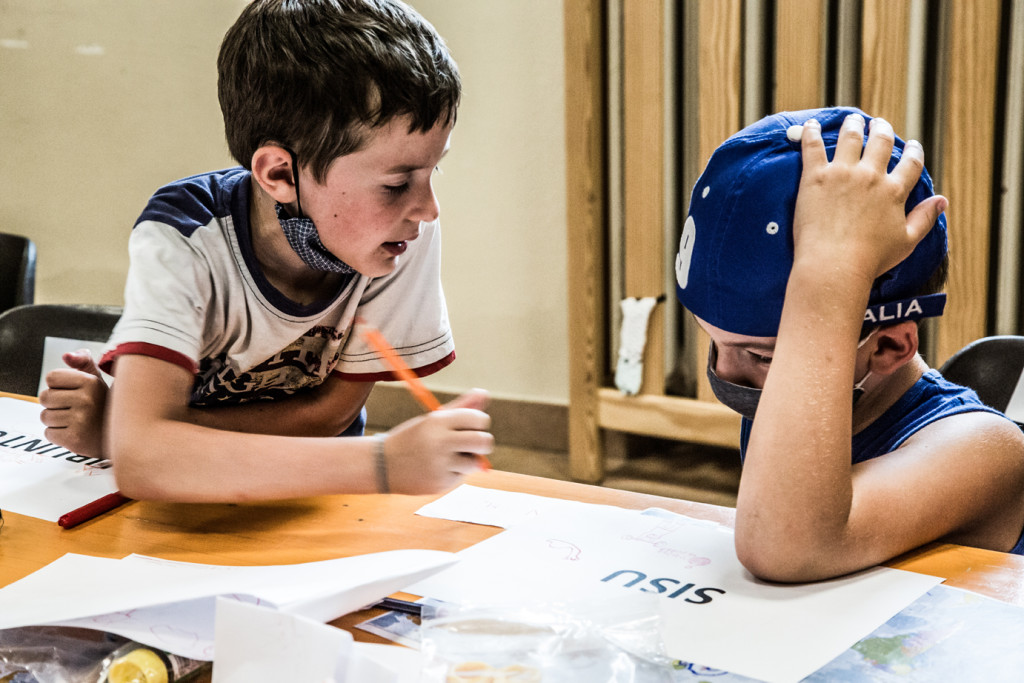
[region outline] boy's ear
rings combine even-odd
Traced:
[[[905,321],[882,329],[875,333],[876,337],[874,348],[870,357],[870,368],[873,373],[880,375],[887,375],[891,374],[912,360],[919,350],[918,324],[913,321]]]
[[[280,146],[271,144],[260,146],[254,153],[251,162],[252,175],[257,182],[275,201],[288,206],[296,201],[296,195],[291,156],[287,150]]]

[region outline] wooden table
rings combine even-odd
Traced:
[[[0,536],[0,587],[25,576],[69,552],[116,558],[133,553],[189,562],[236,565],[290,564],[414,547],[456,552],[500,532],[499,528],[418,516],[413,513],[435,496],[338,495],[255,504],[183,504],[133,502],[67,531],[51,522],[7,512]],[[894,559],[888,566],[944,577],[946,583],[1024,606],[1024,557],[950,544],[933,544]],[[473,475],[467,482],[476,486],[638,509],[659,507],[693,517],[733,525],[734,510],[723,507],[498,471]],[[365,618],[365,614],[339,620],[345,623]],[[359,638],[373,639],[360,632]]]
[[[133,553],[188,562],[231,565],[270,565],[308,562],[412,547],[456,552],[501,532],[500,528],[417,516],[415,511],[438,496],[339,495],[254,504],[176,504],[135,501],[67,531],[57,524],[5,511],[5,523],[0,533],[0,588],[17,580],[70,552],[117,559]],[[948,584],[1024,606],[1024,557],[948,544],[932,544],[895,559],[888,566],[944,577]],[[498,471],[472,475],[467,482],[476,486],[637,509],[655,507],[732,526],[735,510],[723,507]],[[351,631],[357,640],[368,642],[391,642],[352,627],[381,611],[365,610],[338,618],[331,624]]]
[[[419,548],[458,551],[500,532],[499,528],[418,516],[413,513],[435,497],[340,495],[257,504],[173,504],[135,501],[68,531],[51,522],[7,512],[0,536],[0,587],[12,583],[69,552],[116,558],[136,553],[180,561],[232,565],[289,564],[407,548]],[[946,583],[1024,606],[1024,557],[948,544],[933,544],[892,561],[890,566],[945,577]],[[476,486],[638,509],[657,507],[732,526],[735,512],[729,508],[504,472],[494,471],[471,476],[467,482]],[[359,642],[391,642],[353,627],[382,611],[370,609],[346,615],[330,623],[350,631]],[[211,683],[209,672],[202,674],[196,683]]]
[[[56,524],[7,512],[0,536],[0,587],[8,585],[69,552],[116,558],[135,553],[168,559],[212,564],[245,565],[291,564],[407,548],[435,549],[456,552],[501,532],[498,528],[416,516],[415,511],[438,496],[339,495],[256,504],[179,504],[134,501],[98,518],[66,531]],[[1024,556],[935,542],[888,562],[888,566],[943,577],[948,584],[1024,606]],[[659,507],[696,518],[734,525],[734,510],[730,508],[492,470],[471,476],[467,482],[476,486],[637,509]],[[343,626],[364,619],[367,612],[336,621]],[[32,401],[37,399],[0,391],[0,396]],[[369,640],[376,638],[358,631],[358,637]]]

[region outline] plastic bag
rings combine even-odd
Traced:
[[[0,683],[79,683],[97,680],[103,659],[127,640],[119,636],[88,629],[48,626],[33,626],[0,630]]]
[[[598,605],[554,605],[525,608],[509,606],[462,606],[447,604],[424,608],[420,631],[421,647],[426,663],[420,681],[432,683],[576,683],[580,681],[616,683],[666,683],[673,679],[672,661],[663,655],[656,603],[630,597],[627,601],[603,601]]]

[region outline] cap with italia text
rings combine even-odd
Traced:
[[[715,151],[693,189],[675,263],[678,299],[692,314],[725,331],[752,336],[776,337],[786,286],[793,261],[792,223],[802,166],[799,136],[790,137],[786,131],[813,118],[820,122],[827,155],[831,161],[841,124],[849,114],[859,113],[868,121],[872,118],[857,109],[844,107],[778,113],[760,120],[729,138]],[[908,258],[880,276],[873,284],[864,325],[881,325],[942,315],[946,294],[920,294],[943,261],[947,251],[946,219],[943,213]],[[930,175],[925,169],[906,202],[906,212],[934,193]],[[889,166],[890,172],[902,156],[904,141],[897,136]]]

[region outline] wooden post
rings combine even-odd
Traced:
[[[716,148],[741,127],[742,57],[742,0],[721,0],[713,2],[702,2],[699,8],[699,140],[700,168],[702,169]],[[697,399],[717,403],[704,372],[697,371]],[[696,363],[701,370],[708,356],[709,340],[702,331],[698,339]]]
[[[624,278],[626,296],[641,297],[663,295],[665,277],[662,266],[664,259],[665,160],[664,9],[663,0],[634,0],[623,5],[623,90],[625,271]],[[665,373],[664,313],[662,306],[656,306],[650,317],[644,357],[642,394],[664,395]]]
[[[960,348],[986,334],[989,247],[991,222],[992,175],[994,168],[994,145],[996,74],[998,64],[1000,0],[951,0],[949,23],[949,70],[941,138],[943,146],[941,175],[937,189],[951,200],[947,217],[949,228],[950,266],[947,307],[938,327],[935,367],[939,366]]]
[[[864,0],[861,27],[861,59],[860,106],[870,116],[881,117],[892,123],[899,134],[907,124],[907,72],[909,64],[909,38],[910,0]]]
[[[823,97],[823,37],[825,33],[825,12],[822,0],[777,0],[776,8],[775,69],[775,110],[799,110],[824,106]]]
[[[604,91],[605,85],[603,0],[564,0],[565,31],[567,191],[567,211],[569,311],[570,366],[569,371],[569,457],[571,478],[587,482],[599,482],[604,474],[602,438],[598,423],[598,391],[604,384],[606,348],[605,293],[606,169]]]

